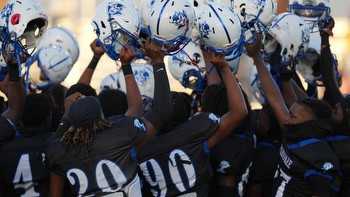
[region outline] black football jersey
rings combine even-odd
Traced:
[[[135,155],[134,145],[140,141],[144,135],[146,130],[145,124],[141,120],[136,118],[126,117],[121,118],[120,116],[107,119],[114,122],[112,128],[107,128],[100,132],[96,133],[93,139],[93,149],[92,153],[88,154],[83,147],[77,156],[74,150],[67,152],[64,144],[58,139],[53,140],[48,144],[47,153],[47,162],[50,170],[59,175],[67,177],[72,186],[73,193],[77,195],[99,195],[116,192],[122,190],[124,186],[134,179],[137,174],[138,166]]]
[[[3,186],[7,196],[48,196],[49,192],[50,173],[43,163],[43,155],[47,139],[53,134],[48,131],[38,135],[28,137],[20,135],[16,136],[14,140],[4,145],[0,156],[1,164],[1,170]]]
[[[174,196],[185,193],[196,192],[198,196],[206,196],[203,191],[207,191],[200,187],[205,185],[212,175],[212,171],[209,158],[209,151],[207,147],[207,143],[209,138],[217,129],[220,123],[220,118],[211,113],[199,113],[190,120],[175,127],[170,131],[159,136],[154,139],[141,150],[138,155],[138,159],[140,163],[140,167],[144,180],[147,181],[154,196]]]
[[[286,197],[291,196],[309,197],[313,195],[320,196],[329,196],[329,191],[330,183],[334,174],[339,167],[337,159],[334,152],[330,148],[325,141],[313,138],[296,143],[288,145],[281,145],[279,149],[279,167],[276,174],[273,192],[274,196]]]
[[[5,144],[13,140],[16,134],[16,129],[12,123],[6,118],[4,116],[0,115],[0,149]]]

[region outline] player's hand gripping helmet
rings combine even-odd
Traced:
[[[11,0],[2,8],[0,15],[0,38],[2,42],[1,50],[6,53],[12,53],[17,56],[17,60],[19,57],[19,52],[21,52],[28,56],[34,52],[35,47],[39,44],[40,40],[46,29],[48,24],[48,18],[37,1],[35,0]],[[32,49],[34,50],[28,53],[28,49]]]
[[[149,25],[149,35],[152,40],[156,43],[162,46],[162,50],[164,54],[171,55],[175,54],[181,50],[191,39],[191,33],[194,26],[195,18],[195,14],[191,4],[188,0],[156,0],[154,3],[150,12]]]
[[[238,16],[233,10],[230,6],[224,3],[213,2],[206,5],[202,8],[198,17],[198,28],[200,36],[207,48],[211,49],[214,53],[218,54],[229,55],[234,54],[232,60],[240,56],[243,48],[243,43],[244,37],[243,30],[241,27],[240,21]]]
[[[201,51],[198,40],[196,41],[192,40],[178,53],[174,55],[168,57],[168,64],[169,70],[172,76],[181,83],[182,86],[196,91],[197,92],[203,92],[206,86],[205,75],[206,74],[205,67],[205,63],[202,51]]]
[[[330,0],[289,0],[289,4],[288,8],[289,12],[299,16],[303,19],[304,19],[307,24],[312,32],[320,30],[318,29],[320,23],[321,25],[329,19],[331,10],[330,7]]]
[[[92,24],[99,40],[103,47],[105,51],[112,60],[118,60],[120,52],[123,46],[128,45],[137,45],[141,26],[140,16],[136,7],[133,3],[127,3],[127,1],[113,0],[105,0],[100,4],[96,10],[95,15],[92,20]]]
[[[280,66],[285,66],[289,65],[292,61],[297,60],[303,57],[307,48],[309,44],[310,33],[309,29],[304,21],[299,16],[289,13],[280,13],[274,20],[269,28],[268,32],[265,37],[263,42],[264,44],[264,49],[265,53],[271,54],[275,52],[278,53],[281,58]],[[278,47],[281,51],[275,51]],[[280,47],[276,46],[280,45]]]
[[[241,24],[245,31],[245,44],[251,44],[257,41],[256,40],[254,34],[257,33],[261,34],[267,30],[269,24],[273,21],[276,16],[277,10],[277,0],[231,0],[231,5],[234,10],[238,15],[240,19]]]

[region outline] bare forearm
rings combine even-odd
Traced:
[[[19,71],[17,65],[11,65],[13,66],[9,66],[9,83],[7,92],[8,100],[8,108],[3,114],[3,116],[9,119],[15,124],[19,121],[23,112],[24,106],[24,94],[23,85],[19,76]]]
[[[82,83],[87,84],[89,85],[91,82],[92,77],[94,73],[96,67],[98,63],[100,58],[93,56],[93,57],[90,62],[86,69],[85,69],[83,73],[78,81],[78,83]]]
[[[128,109],[126,113],[127,117],[128,116],[140,117],[142,115],[142,111],[143,107],[142,104],[142,100],[138,86],[133,75],[127,75],[126,77],[125,75],[126,88],[128,105]]]

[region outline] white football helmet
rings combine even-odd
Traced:
[[[318,59],[319,59],[321,47],[321,38],[318,32],[315,32],[310,34],[310,42],[305,54],[305,56],[298,61],[298,65],[297,68],[298,72],[302,75],[306,82],[311,83],[312,83],[321,78],[321,76],[319,72],[316,76],[312,68],[315,64]]]
[[[143,0],[141,10],[140,8],[141,16],[141,27],[142,27],[141,31],[145,32],[143,33],[148,33],[148,29],[150,17],[151,9],[153,5],[156,0]]]
[[[309,44],[310,34],[309,29],[303,19],[296,15],[289,13],[280,13],[274,20],[269,28],[268,32],[264,39],[264,51],[269,54],[271,53],[278,52],[281,57],[281,64],[284,66],[288,65],[293,60],[297,60],[303,57]],[[278,44],[280,45],[280,51],[276,51]]]
[[[188,0],[159,0],[154,2],[150,13],[149,24],[149,32],[148,34],[153,41],[158,44],[162,46],[162,50],[164,54],[171,55],[175,54],[181,50],[191,39],[191,35],[195,20],[195,14],[191,4]]]
[[[251,72],[250,81],[250,89],[254,97],[261,105],[266,104],[267,101],[265,97],[265,94],[261,86],[256,66],[254,65]],[[270,67],[269,64],[266,64],[266,66],[270,71]]]
[[[141,95],[144,100],[152,100],[154,95],[154,81],[153,68],[152,66],[148,64],[138,63],[131,63],[131,64],[135,79],[139,88]],[[123,73],[122,71],[118,71],[110,74],[105,77],[101,82],[100,87],[100,91],[104,90],[105,89],[117,89],[122,91],[126,94],[126,85]]]
[[[104,90],[114,89],[119,90],[120,88],[119,79],[121,71],[116,72],[112,73],[111,73],[107,75],[107,76],[102,79],[100,86],[100,92],[102,92]]]
[[[205,86],[203,84],[206,72],[205,71],[205,63],[202,51],[201,51],[198,40],[191,40],[181,51],[174,55],[168,57],[168,64],[169,70],[171,75],[182,84],[185,88],[189,88],[200,92],[204,90]]]
[[[330,11],[331,13],[330,4],[330,0],[289,0],[289,4],[288,8],[289,12],[299,16],[307,23],[311,31],[319,30],[318,29],[318,24],[324,22],[330,18]]]
[[[100,4],[96,10],[95,15],[92,20],[92,24],[99,40],[102,44],[103,48],[110,58],[114,60],[118,60],[120,52],[122,47],[128,44],[135,45],[137,44],[141,27],[141,21],[140,16],[137,9],[133,3],[127,3],[127,1],[113,0],[105,0]]]
[[[66,78],[70,71],[73,65],[73,61],[71,56],[67,50],[60,46],[56,46],[52,45],[50,46],[44,47],[38,50],[38,52],[27,60],[26,65],[26,72],[25,74],[27,89],[29,84],[34,88],[41,90],[46,89],[54,85],[61,83]],[[35,61],[40,70],[37,69],[31,66]],[[43,76],[38,77],[40,72]]]
[[[39,44],[40,40],[46,29],[48,24],[48,18],[37,1],[35,0],[11,0],[2,8],[0,15],[0,27],[1,31],[0,35],[2,42],[2,49],[7,53],[17,53],[22,52],[28,56],[30,55],[27,49],[33,49],[32,53],[37,45]]]
[[[256,32],[260,34],[263,32],[267,31],[268,25],[273,21],[276,16],[277,10],[277,0],[231,0],[231,5],[234,10],[238,15],[240,19],[241,24],[245,31],[245,43],[248,44],[256,42],[254,35]]]
[[[243,43],[244,37],[243,30],[241,27],[240,21],[238,16],[228,4],[216,2],[212,2],[204,6],[203,7],[198,17],[198,28],[201,39],[203,40],[207,48],[209,48],[217,54],[232,55],[230,54],[235,53],[234,58],[240,57],[243,47]]]
[[[77,60],[78,59],[80,50],[79,49],[79,44],[74,34],[70,30],[63,26],[59,25],[48,28],[47,30],[43,36],[40,43],[38,47],[37,46],[38,50],[44,47],[55,45],[53,46],[59,46],[67,50],[70,54],[72,58],[74,64]]]

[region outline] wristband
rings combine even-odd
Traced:
[[[130,75],[134,75],[133,74],[132,68],[130,63],[122,65],[122,69],[124,76]]]
[[[100,58],[99,58],[95,56],[94,55],[89,65],[88,64],[88,68],[95,70],[93,69],[95,69]]]
[[[9,80],[11,82],[18,82],[20,79],[19,73],[19,69],[17,65],[11,65],[13,66],[8,66]]]

